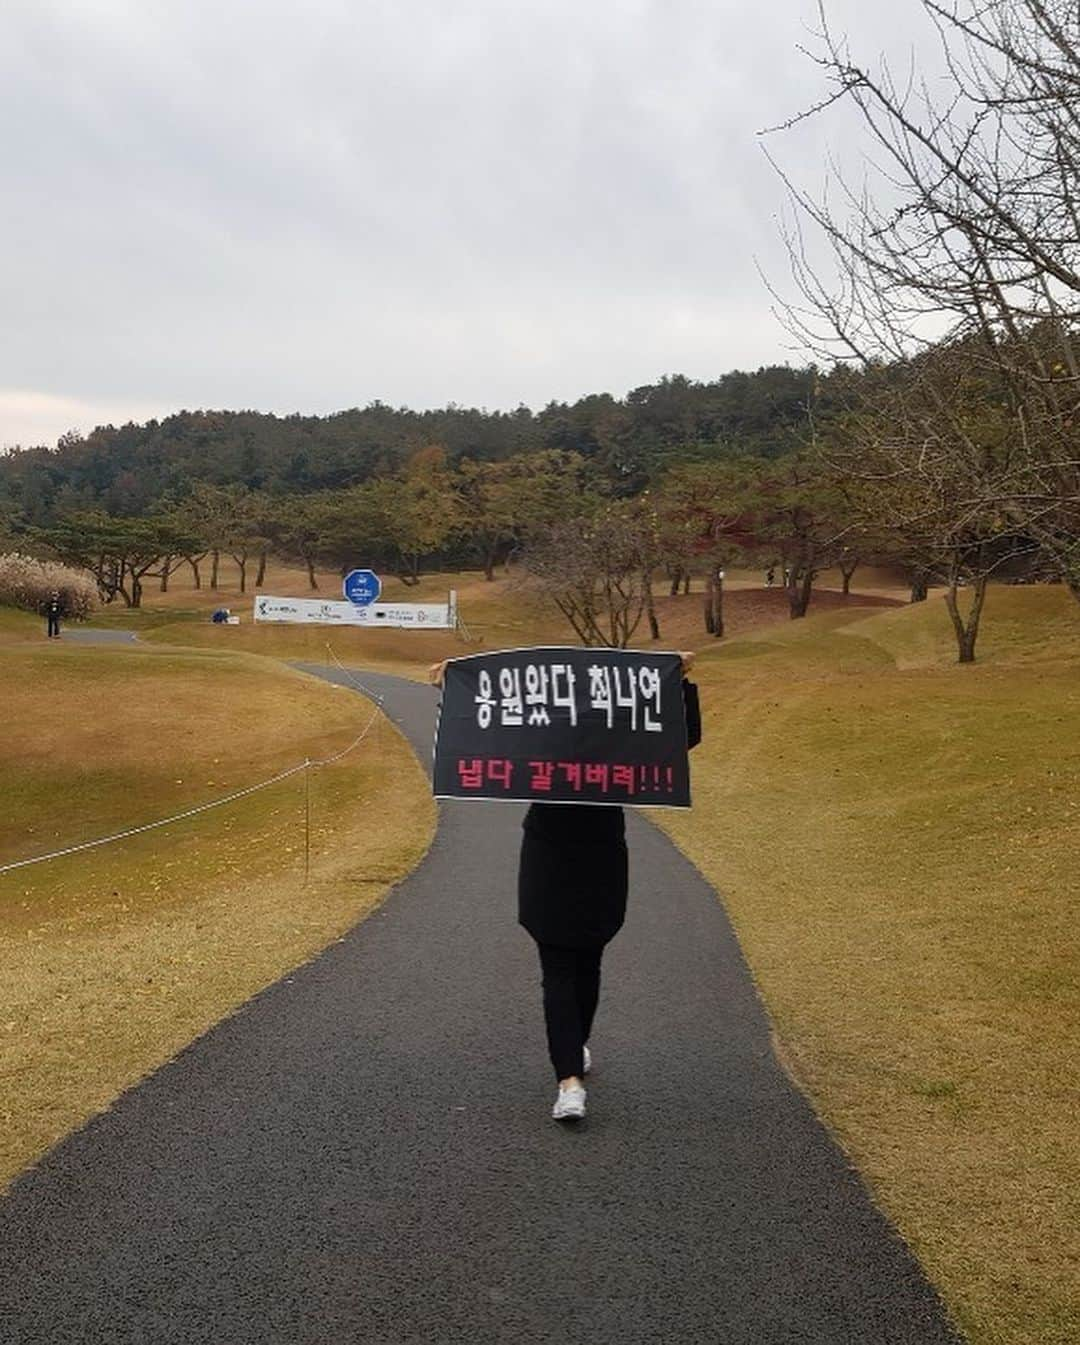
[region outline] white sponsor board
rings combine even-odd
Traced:
[[[396,627],[423,629],[452,629],[456,621],[456,595],[452,594],[449,604],[371,604],[360,606],[351,602],[301,598],[294,598],[257,594],[254,601],[254,618],[256,622]]]

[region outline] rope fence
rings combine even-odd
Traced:
[[[350,684],[381,707],[383,703],[383,697],[371,688],[365,685],[353,676],[352,672],[344,663],[343,665],[328,641],[325,646],[333,663]]]
[[[354,678],[338,659],[328,643],[326,649],[353,686],[374,702],[373,713],[356,738],[341,750],[324,758],[310,758],[255,784],[164,818],[50,852],[0,865],[0,875],[9,872],[103,846],[170,825],[226,805],[266,789],[297,774],[333,765],[355,750],[366,738],[381,714],[383,698]],[[305,787],[305,879],[309,868],[310,858],[310,795]]]

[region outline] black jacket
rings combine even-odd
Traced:
[[[620,929],[625,918],[628,878],[624,809],[616,805],[592,805],[532,803],[524,820],[518,884],[519,923],[539,942],[574,948],[603,947]],[[689,748],[701,741],[700,709],[696,685],[683,681]]]

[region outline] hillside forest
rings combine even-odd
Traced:
[[[887,476],[875,454],[895,452],[895,441],[875,439],[918,379],[947,376],[962,352],[944,346],[934,354],[942,369],[850,371],[776,366],[703,383],[672,376],[618,398],[605,394],[508,413],[459,408],[420,412],[377,405],[324,417],[200,411],[62,437],[55,447],[20,448],[0,459],[0,547],[59,560],[93,573],[102,601],[138,607],[148,582],[167,590],[170,577],[185,566],[198,586],[217,587],[222,565],[234,566],[243,592],[259,587],[270,555],[305,565],[315,591],[318,568],[370,564],[415,584],[424,567],[481,566],[488,577],[510,562],[557,603],[582,639],[623,644],[643,620],[655,626],[653,592],[701,579],[705,630],[723,634],[722,578],[725,565],[758,564],[786,588],[792,617],[806,614],[820,570],[839,565],[847,586],[860,561],[903,567],[917,601],[932,583],[944,583],[957,612],[960,655],[973,657],[975,633],[957,591],[970,586],[977,602],[990,575],[1063,580],[1080,593],[1071,550],[1047,550],[1018,503],[997,498],[980,514],[951,482]],[[964,412],[1002,438],[1006,427],[986,385],[975,385]]]

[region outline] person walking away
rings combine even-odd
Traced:
[[[602,953],[624,922],[628,887],[628,860],[622,806],[533,803],[524,818],[518,882],[519,922],[535,940],[540,958],[545,1024],[550,1058],[559,1086],[551,1116],[557,1121],[575,1121],[585,1116],[586,1092],[583,1081],[592,1064],[588,1041],[599,999]],[[683,690],[689,748],[701,741],[700,709],[696,686],[685,678],[695,654],[682,652]],[[446,665],[445,660],[429,668],[429,680],[441,687]]]
[[[45,606],[45,612],[47,620],[47,638],[60,637],[60,620],[62,613],[62,602],[58,591],[53,591],[47,600]]]

